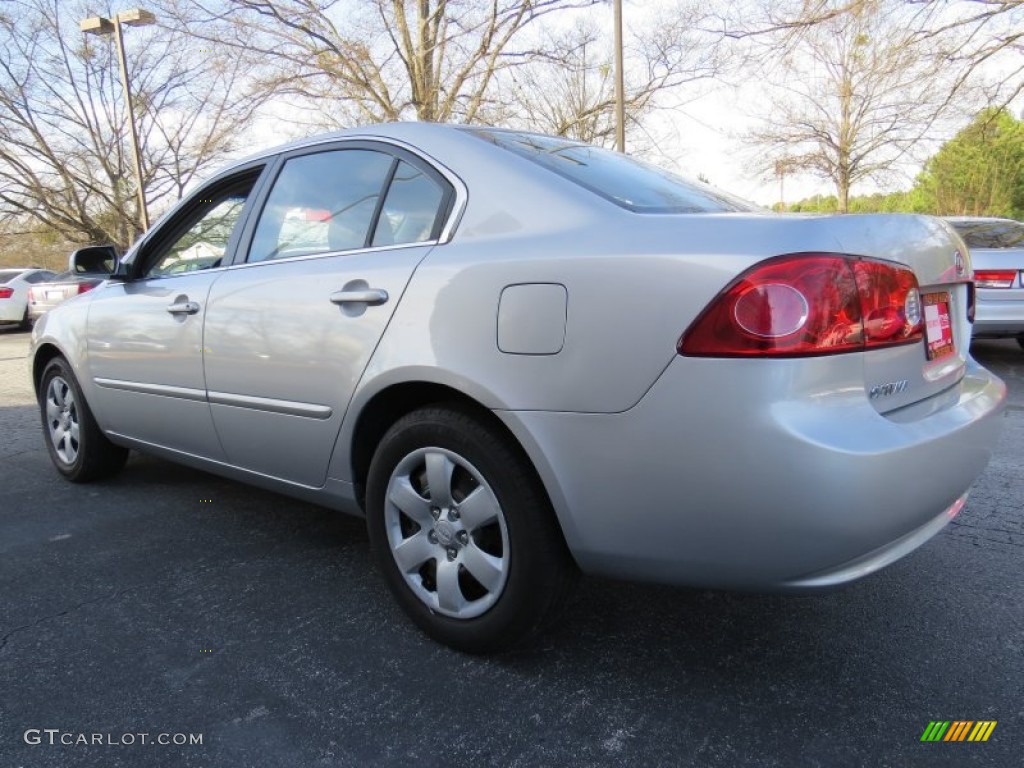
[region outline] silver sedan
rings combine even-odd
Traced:
[[[839,585],[875,571],[921,545],[958,514],[995,444],[1006,387],[969,356],[970,263],[962,242],[944,221],[927,217],[882,215],[802,218],[769,214],[714,189],[608,151],[552,137],[477,127],[397,124],[313,137],[226,168],[163,217],[123,259],[105,284],[52,310],[34,328],[31,364],[47,446],[58,472],[76,482],[116,473],[131,448],[365,516],[374,553],[391,590],[414,621],[434,638],[463,650],[481,653],[517,643],[546,625],[563,603],[578,572],[708,587],[802,591]],[[88,271],[111,255],[93,247],[74,256],[75,268]]]

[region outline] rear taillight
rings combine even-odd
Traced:
[[[894,263],[843,255],[823,254],[791,254],[757,264],[726,287],[698,317],[678,341],[677,352],[689,356],[741,357],[823,355],[917,342],[923,337],[921,302],[916,277],[910,269]]]
[[[977,287],[985,289],[1000,289],[1011,288],[1016,278],[1017,273],[1016,270],[974,270],[974,280]]]
[[[2,286],[0,289],[0,299],[4,299],[9,298],[13,295],[14,291],[11,287]]]
[[[77,287],[77,294],[82,294],[96,287],[97,283],[79,283]]]

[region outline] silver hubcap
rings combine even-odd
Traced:
[[[389,480],[385,504],[385,525],[392,554],[407,584],[418,598],[432,610],[462,620],[479,616],[492,607],[504,590],[509,566],[509,547],[505,518],[495,495],[479,471],[461,456],[445,449],[431,447],[415,450],[399,462]]]
[[[55,376],[50,382],[46,392],[45,410],[49,435],[58,457],[66,464],[73,464],[79,452],[79,440],[80,428],[74,394],[68,383],[61,376]]]

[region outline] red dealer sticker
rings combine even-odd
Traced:
[[[925,331],[927,346],[927,359],[934,360],[948,356],[954,352],[954,347],[950,317],[950,310],[951,298],[947,291],[937,293],[929,293],[922,295],[922,303],[924,307]]]

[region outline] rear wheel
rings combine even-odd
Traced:
[[[502,433],[471,412],[455,405],[424,408],[402,418],[384,435],[371,464],[367,487],[367,522],[372,548],[391,590],[414,621],[433,638],[460,650],[477,653],[499,650],[523,641],[553,620],[572,587],[576,572],[543,489],[522,453]]]
[[[26,306],[25,312],[19,326],[20,330],[31,330],[33,323],[29,315],[28,307]]]
[[[40,388],[40,409],[46,444],[53,464],[60,473],[73,482],[87,482],[113,475],[123,467],[127,459],[129,450],[110,442],[99,428],[85,400],[70,366],[64,358],[56,357],[45,367]]]

